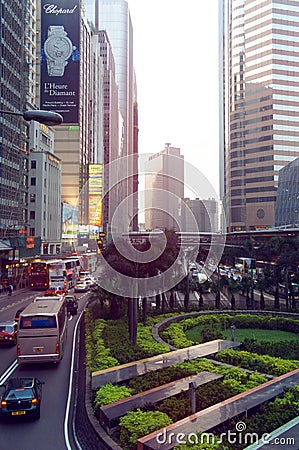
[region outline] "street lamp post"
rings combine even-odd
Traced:
[[[0,114],[14,115],[18,116],[22,116],[26,121],[30,121],[33,120],[46,125],[51,126],[60,125],[63,121],[63,117],[58,113],[53,111],[39,110],[29,110],[22,113],[9,111],[5,110],[0,110]]]

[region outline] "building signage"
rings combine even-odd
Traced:
[[[88,196],[89,200],[88,202],[89,208],[89,224],[96,226],[102,226],[102,174],[103,168],[102,164],[95,164],[93,165],[89,165],[89,180],[88,184],[89,188],[89,192]]]
[[[56,0],[52,3],[47,0],[41,0],[41,85],[40,89],[41,103],[41,109],[59,112],[63,117],[63,123],[79,123],[79,107],[80,47],[80,0]]]

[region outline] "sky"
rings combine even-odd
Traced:
[[[162,151],[167,141],[174,147],[179,147],[186,161],[193,165],[205,175],[219,196],[219,97],[218,52],[218,0],[127,0],[130,10],[134,36],[134,65],[136,74],[139,115],[139,153],[156,153]]]

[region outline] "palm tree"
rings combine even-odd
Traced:
[[[217,279],[211,282],[211,290],[215,295],[215,307],[216,309],[220,309],[221,303],[221,292],[223,287],[225,283],[225,281],[224,277],[221,277],[219,273],[219,267],[218,265],[217,275]]]
[[[258,275],[256,285],[256,289],[260,291],[260,302],[259,306],[261,310],[264,310],[265,308],[265,303],[264,292],[267,287],[269,283],[269,281],[265,275],[263,274],[265,273],[262,273]]]
[[[250,291],[251,287],[251,278],[247,276],[243,276],[242,278],[241,285],[242,292],[244,292],[246,296],[246,309],[250,310],[252,306],[251,303]]]
[[[236,306],[235,297],[235,295],[234,295],[240,288],[238,281],[237,281],[232,278],[226,278],[225,282],[228,288],[228,291],[231,296],[230,300],[231,302],[231,309],[234,310]]]
[[[272,237],[265,249],[268,254],[275,264],[272,273],[272,281],[275,287],[274,300],[274,309],[280,310],[279,284],[281,280],[283,270],[290,264],[290,260],[298,258],[298,241],[295,239],[279,237]],[[288,304],[288,298],[287,301]]]

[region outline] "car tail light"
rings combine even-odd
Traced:
[[[18,343],[17,348],[17,356],[20,356],[21,352],[20,350],[20,346]]]
[[[37,405],[38,403],[38,399],[36,398],[32,398],[31,403],[32,401],[32,405]]]
[[[7,404],[8,403],[4,400],[2,400],[1,403],[1,408],[5,407]]]
[[[59,343],[56,343],[56,353],[59,354],[60,353],[59,350]]]

